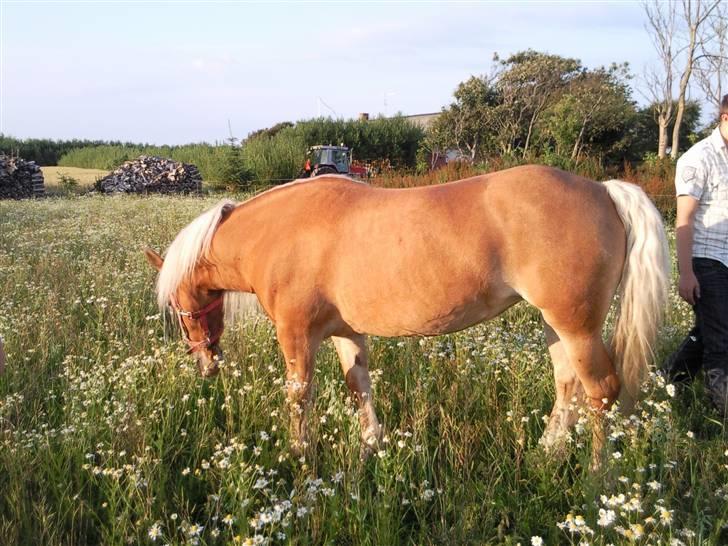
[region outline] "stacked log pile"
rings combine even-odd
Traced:
[[[177,162],[169,159],[153,156],[143,155],[136,159],[125,163],[97,182],[96,188],[106,193],[181,193],[200,192],[202,183],[202,179],[198,169],[195,165]]]
[[[21,158],[0,154],[0,199],[5,199],[10,198],[17,199],[43,196],[45,192],[43,175],[39,166],[34,161],[26,161]]]

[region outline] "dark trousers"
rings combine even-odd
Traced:
[[[719,261],[706,258],[693,258],[693,268],[700,287],[700,297],[693,308],[695,313],[695,325],[677,350],[666,362],[666,371],[672,381],[681,382],[692,380],[700,370],[721,369],[728,374],[728,267]]]

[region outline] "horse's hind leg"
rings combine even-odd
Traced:
[[[593,464],[599,467],[601,454],[605,439],[604,430],[603,411],[609,409],[617,398],[620,390],[620,381],[601,337],[601,332],[597,329],[590,331],[583,328],[573,329],[560,328],[550,322],[560,339],[567,358],[584,390],[586,401],[591,408],[596,411],[593,429]]]
[[[584,391],[574,369],[570,364],[562,343],[555,331],[548,324],[544,323],[544,327],[547,343],[554,368],[556,399],[547,426],[539,442],[549,451],[557,451],[564,446],[569,430],[578,420],[578,408],[584,404]]]
[[[310,408],[315,357],[321,340],[309,333],[278,326],[277,331],[277,337],[286,361],[287,387],[287,400],[289,404],[291,445],[294,452],[302,455],[309,442],[307,419]]]
[[[368,370],[368,357],[364,335],[356,335],[351,337],[331,337],[339,357],[346,384],[357,402],[361,431],[361,437],[364,444],[369,450],[377,446],[381,433],[381,428],[375,412],[371,394],[371,383]]]

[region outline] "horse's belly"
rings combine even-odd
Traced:
[[[454,332],[495,317],[521,299],[517,294],[511,293],[504,297],[492,298],[478,298],[466,303],[455,305],[415,305],[411,302],[396,304],[389,302],[386,307],[376,312],[362,311],[345,315],[344,320],[357,332],[385,337],[410,336],[415,335],[432,336]]]

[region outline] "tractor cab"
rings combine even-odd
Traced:
[[[326,174],[350,174],[351,153],[348,147],[342,146],[313,146],[308,150],[303,175],[304,177],[315,176]]]

